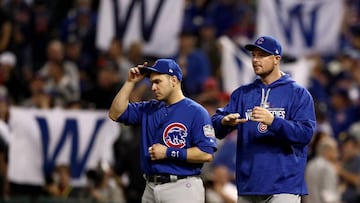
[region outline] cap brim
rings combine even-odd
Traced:
[[[141,74],[145,74],[149,75],[149,73],[154,72],[160,73],[159,72],[159,71],[151,67],[144,67],[139,69]]]
[[[262,50],[267,53],[272,54],[270,55],[274,54],[269,51],[259,46],[252,44],[247,44],[249,45],[245,45],[245,49],[249,51],[254,51],[254,49],[257,49],[255,48]]]

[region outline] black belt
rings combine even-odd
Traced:
[[[144,174],[144,179],[145,177],[146,181],[151,182],[157,184],[163,184],[171,182],[176,182],[177,180],[184,179],[190,176],[184,176],[174,175],[166,174],[148,175]]]

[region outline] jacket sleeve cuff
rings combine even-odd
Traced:
[[[271,125],[269,126],[268,127],[269,130],[272,131],[278,131],[281,127],[281,121],[282,119],[278,117],[275,116],[273,121]]]

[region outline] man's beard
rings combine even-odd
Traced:
[[[264,78],[268,76],[273,72],[275,68],[273,66],[272,69],[268,70],[268,71],[257,74],[259,76],[262,78]]]

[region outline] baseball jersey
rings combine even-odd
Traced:
[[[129,104],[126,110],[116,121],[129,125],[141,125],[141,147],[140,151],[141,167],[144,173],[149,174],[156,174],[163,173],[177,175],[196,175],[200,174],[203,163],[189,163],[185,161],[166,159],[155,161],[151,161],[148,149],[152,144],[158,143],[175,148],[186,148],[196,147],[205,152],[213,154],[217,148],[215,135],[210,116],[205,108],[189,98],[186,98],[174,104],[168,105],[161,101],[154,100],[132,103]]]
[[[269,85],[265,85],[258,79],[252,83],[238,88],[231,94],[229,103],[223,108],[218,109],[212,118],[215,133],[218,138],[222,138],[237,127],[238,132],[236,162],[236,182],[239,195],[267,195],[283,193],[298,194],[307,194],[307,190],[304,176],[307,157],[307,146],[311,140],[315,126],[315,117],[313,99],[307,90],[293,81],[289,75],[283,75],[281,78]],[[249,121],[234,127],[225,126],[221,125],[221,121],[224,116],[230,113],[239,113],[242,118],[251,118],[252,110],[256,106],[262,106],[270,111],[274,116],[273,123],[269,126],[263,124],[259,122]]]

